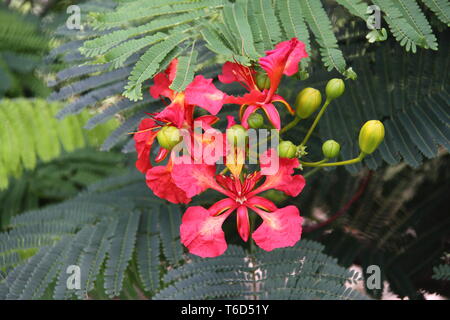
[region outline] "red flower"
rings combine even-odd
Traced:
[[[140,124],[138,130],[134,136],[135,144],[138,155],[136,166],[139,171],[146,173],[152,166],[149,157],[152,146],[158,132],[164,125],[173,125],[179,128],[185,128],[191,131],[194,123],[193,114],[195,104],[215,115],[219,112],[223,104],[225,94],[216,88],[212,83],[212,79],[206,79],[202,76],[197,76],[191,84],[189,84],[184,92],[176,92],[169,88],[176,75],[178,62],[175,58],[164,72],[157,74],[154,78],[154,84],[150,88],[150,94],[155,98],[162,96],[170,99],[171,103],[160,112],[152,116],[153,119],[143,119]],[[213,116],[204,116],[194,119],[205,125],[209,126],[219,119]],[[167,150],[161,148],[157,158],[157,162],[163,160],[168,154]]]
[[[157,129],[160,127],[153,119],[147,118],[143,119],[139,125],[138,130],[134,135],[135,147],[137,151],[137,155],[136,168],[143,173],[145,173],[152,167],[151,163],[149,159],[150,153],[152,146],[157,134]]]
[[[193,81],[189,84],[183,92],[176,92],[169,88],[176,76],[177,59],[174,59],[165,72],[157,74],[154,78],[154,84],[150,88],[150,94],[155,99],[161,96],[169,98],[172,102],[154,118],[158,120],[164,119],[169,121],[179,128],[183,126],[192,125],[192,114],[194,106],[198,106],[215,115],[221,110],[226,95],[215,87],[212,79],[207,79],[200,75],[196,76]]]
[[[242,125],[248,129],[248,117],[255,111],[260,108],[265,112],[268,119],[276,129],[280,129],[281,126],[279,113],[272,102],[279,102],[283,103],[291,114],[294,114],[294,110],[290,106],[281,96],[275,95],[283,74],[290,76],[294,74],[298,71],[298,65],[301,59],[308,56],[305,50],[305,45],[296,38],[279,43],[274,50],[267,51],[265,57],[260,58],[259,62],[261,67],[266,71],[270,81],[270,89],[262,91],[258,89],[255,79],[256,72],[250,68],[236,63],[226,62],[223,67],[222,73],[219,77],[219,80],[224,83],[238,82],[250,92],[241,97],[228,96],[224,99],[225,103],[240,104],[242,108],[240,112]]]
[[[157,166],[152,168],[147,171],[146,176],[146,182],[148,186],[153,192],[157,196],[168,201],[176,204],[179,203],[189,203],[191,200],[182,189],[178,188],[174,182],[171,175],[173,166],[170,159],[169,162],[166,166]]]
[[[294,168],[299,166],[298,159],[288,159],[280,158],[280,169],[274,175],[266,176],[264,182],[257,188],[257,184],[264,178],[264,171],[245,175],[242,181],[235,175],[227,176],[215,174],[216,169],[215,165],[197,164],[182,163],[173,165],[172,176],[173,180],[177,187],[186,192],[186,197],[192,197],[210,188],[218,191],[228,197],[213,205],[208,210],[199,206],[191,207],[185,212],[180,229],[181,240],[191,253],[204,257],[214,257],[220,255],[226,250],[227,246],[221,226],[227,217],[236,210],[238,231],[244,241],[248,240],[250,229],[248,209],[253,210],[264,220],[252,236],[258,246],[267,251],[282,247],[292,246],[300,239],[302,228],[302,219],[298,210],[295,206],[290,206],[280,209],[272,202],[257,195],[269,189],[275,189],[283,191],[292,196],[298,196],[305,184],[304,178],[300,175],[293,176]]]

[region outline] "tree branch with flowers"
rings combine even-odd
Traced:
[[[200,206],[189,207],[183,215],[180,231],[181,241],[191,253],[204,257],[215,257],[225,253],[227,246],[222,225],[226,219],[235,212],[238,232],[243,241],[247,242],[251,236],[257,246],[267,251],[295,245],[301,239],[303,218],[295,205],[279,208],[271,201],[261,196],[262,192],[275,189],[295,198],[305,188],[306,180],[299,172],[303,166],[313,167],[338,166],[358,162],[377,148],[384,138],[384,128],[381,122],[374,120],[369,121],[362,127],[359,140],[361,152],[357,158],[338,162],[327,162],[338,155],[340,147],[338,143],[332,140],[325,142],[323,146],[324,159],[316,162],[304,162],[298,159],[306,154],[308,140],[330,103],[341,96],[345,89],[344,82],[338,78],[330,80],[326,88],[326,100],[299,146],[290,141],[282,140],[282,134],[313,114],[320,106],[322,102],[320,91],[308,87],[299,93],[294,109],[277,91],[283,76],[294,76],[298,71],[301,60],[308,57],[304,43],[295,38],[290,40],[281,42],[259,59],[258,64],[247,66],[234,62],[225,62],[218,80],[225,84],[237,82],[248,91],[242,96],[232,96],[216,88],[212,80],[198,74],[183,92],[175,92],[170,88],[177,74],[178,60],[173,60],[165,71],[156,75],[149,91],[154,98],[170,99],[170,103],[161,111],[142,120],[134,137],[138,158],[135,165],[145,176],[148,187],[159,197],[174,203],[189,203],[193,197],[211,188],[226,197],[206,209]],[[261,128],[266,120],[255,111],[262,110],[277,139],[276,146],[257,154],[260,170],[253,171],[245,165],[245,156],[250,149],[247,130]],[[217,135],[220,139],[205,139],[202,133],[195,133],[194,123],[199,123],[202,130],[216,130],[212,127],[220,118],[220,110],[232,107],[239,104],[239,124],[229,115],[226,133]],[[216,163],[205,163],[205,155],[194,151],[197,144],[219,150],[214,160],[225,164],[225,169],[218,174]],[[283,127],[275,102],[281,102],[295,119]],[[157,164],[168,158],[167,164],[153,166],[149,157],[156,138],[160,147],[154,160]],[[184,144],[188,153],[180,157],[174,151],[179,144]],[[194,118],[195,107],[206,109],[210,114]],[[280,165],[275,170],[268,170],[268,166],[274,155]],[[256,215],[261,219],[257,220],[249,215]]]

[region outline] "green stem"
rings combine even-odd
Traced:
[[[309,171],[305,174],[302,176],[306,179],[311,176],[313,175],[322,169],[321,167],[315,167],[315,168]],[[316,162],[316,164],[321,164],[329,161],[329,159],[328,158],[324,158],[323,160]]]
[[[303,165],[301,166],[310,167],[317,167],[317,166],[326,162],[328,162],[329,159],[327,158],[324,159],[320,161],[314,162],[304,162],[300,161],[300,163]]]
[[[309,171],[305,174],[302,176],[306,179],[311,176],[313,175],[322,169],[321,167],[317,167]]]
[[[324,167],[339,166],[352,164],[357,163],[362,161],[366,155],[362,151],[359,156],[353,159],[337,162],[328,163],[324,163],[323,160],[318,162],[311,163],[303,162],[300,161],[301,165],[307,167]]]
[[[344,161],[336,162],[332,163],[328,163],[320,164],[319,167],[323,167],[338,166],[347,165],[361,162],[364,158],[367,155],[361,152],[359,156],[356,158]]]
[[[331,101],[327,99],[325,103],[322,107],[320,111],[316,117],[312,125],[308,131],[307,134],[300,145],[301,146],[305,146],[305,145],[309,139],[312,133],[316,127],[320,119],[326,110]]]
[[[227,167],[226,167],[218,174],[223,175],[228,172],[229,168]]]
[[[285,126],[285,127],[280,130],[280,134],[281,134],[289,130],[297,125],[301,119],[299,117],[295,117],[295,119],[293,120]]]

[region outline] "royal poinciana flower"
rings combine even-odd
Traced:
[[[242,125],[248,129],[248,117],[258,109],[262,109],[271,123],[276,129],[280,129],[281,123],[279,114],[273,103],[278,102],[283,103],[291,114],[294,114],[294,110],[290,106],[281,96],[275,94],[277,90],[283,75],[291,76],[298,72],[298,65],[301,59],[308,57],[304,43],[295,38],[279,43],[274,49],[266,52],[266,56],[259,59],[259,63],[262,69],[265,70],[270,80],[270,89],[260,90],[257,85],[255,77],[256,73],[254,69],[236,63],[228,62],[224,64],[222,73],[219,77],[219,80],[224,83],[238,82],[246,88],[249,92],[241,97],[226,96],[225,103],[237,104],[241,105],[240,113]]]
[[[293,245],[300,239],[302,231],[302,218],[298,209],[294,206],[279,208],[272,202],[262,197],[261,193],[271,189],[279,190],[290,196],[297,196],[306,184],[303,176],[294,174],[294,169],[299,167],[299,159],[280,158],[272,148],[259,156],[260,171],[246,173],[247,168],[243,163],[247,150],[247,140],[237,139],[246,136],[249,116],[259,109],[263,110],[274,127],[280,129],[280,116],[273,102],[282,102],[293,115],[294,112],[287,102],[276,93],[283,75],[291,76],[298,71],[298,65],[301,59],[307,57],[304,44],[294,38],[280,43],[259,60],[260,67],[266,72],[270,82],[270,87],[266,82],[261,90],[256,83],[256,71],[252,68],[230,62],[226,62],[219,78],[222,83],[240,82],[249,92],[241,97],[228,96],[214,86],[211,79],[207,79],[200,75],[195,77],[182,93],[174,91],[170,87],[176,77],[178,61],[174,60],[165,71],[156,75],[149,92],[153,98],[168,101],[167,105],[161,112],[152,114],[141,122],[134,136],[138,158],[135,166],[146,175],[146,182],[155,195],[174,203],[189,203],[193,197],[209,189],[216,190],[226,197],[208,208],[194,206],[187,209],[183,216],[180,228],[181,241],[191,253],[204,257],[214,257],[222,254],[227,248],[222,225],[231,214],[236,212],[238,233],[244,241],[248,241],[251,236],[257,245],[267,251]],[[222,133],[211,126],[220,119],[216,115],[225,103],[241,104],[240,116],[242,126],[236,124],[233,117],[227,116],[230,135]],[[167,165],[152,166],[150,156],[153,142],[157,138],[161,147],[154,160],[157,164],[168,157]],[[220,159],[224,160],[230,175],[216,174],[216,162]],[[258,228],[254,232],[250,223],[249,214],[255,214],[261,218]],[[194,118],[194,107],[199,107],[209,112],[209,115]],[[177,150],[180,133],[183,137],[183,146],[187,152],[180,157]],[[230,139],[244,141],[239,147],[229,143]],[[277,168],[274,172],[268,159],[273,160],[275,155]],[[213,156],[201,150],[215,149]],[[200,154],[195,151],[199,145]],[[201,130],[195,130],[199,124]],[[205,160],[205,154],[210,157]]]
[[[212,205],[209,209],[199,206],[194,206],[187,209],[183,216],[180,230],[181,240],[191,253],[204,257],[213,257],[218,256],[225,252],[227,245],[222,227],[223,223],[232,213],[236,211],[238,233],[244,241],[248,240],[250,233],[249,209],[261,217],[263,221],[259,227],[251,235],[256,244],[263,249],[269,251],[281,247],[292,246],[300,239],[302,230],[302,220],[298,209],[294,206],[279,208],[272,202],[258,195],[270,189],[280,190],[291,196],[297,196],[306,184],[302,175],[294,175],[294,169],[300,165],[298,159],[291,159],[281,158],[279,169],[275,175],[265,175],[263,166],[261,171],[242,175],[238,172],[229,176],[221,175],[216,175],[216,165],[175,163],[172,170],[172,177],[177,187],[184,191],[189,198],[201,193],[208,189],[214,189],[227,197]],[[267,157],[267,153],[261,157]]]
[[[174,125],[179,128],[186,126],[192,125],[192,117],[194,106],[201,107],[213,115],[215,115],[221,110],[226,95],[215,87],[213,83],[213,79],[207,79],[200,75],[196,76],[193,81],[189,84],[183,92],[176,92],[169,88],[176,75],[178,60],[174,59],[166,70],[167,71],[157,74],[154,78],[154,85],[150,87],[150,93],[153,98],[165,97],[170,99],[171,103],[154,117],[158,120],[170,121]]]
[[[219,119],[214,115],[218,113],[222,107],[225,94],[216,88],[212,83],[212,79],[206,79],[202,76],[196,76],[183,92],[176,92],[169,88],[176,75],[177,65],[177,61],[175,58],[164,72],[157,74],[154,79],[154,84],[150,88],[150,93],[154,98],[165,97],[172,102],[160,112],[152,115],[148,118],[142,120],[137,131],[134,135],[135,144],[138,155],[136,163],[136,168],[146,175],[147,184],[157,196],[174,203],[188,203],[191,199],[185,195],[185,193],[174,185],[171,176],[172,162],[170,159],[166,166],[161,166],[153,167],[150,158],[150,153],[155,139],[159,131],[166,126],[173,126],[177,128],[192,131],[195,122],[200,123],[203,128],[208,128]],[[159,151],[154,160],[158,163],[165,159],[170,154],[170,150],[160,147]],[[193,119],[194,107],[198,106],[208,111],[213,115],[207,115]]]
[[[156,196],[176,204],[181,203],[187,204],[191,201],[191,197],[187,196],[186,192],[178,187],[174,182],[172,175],[174,160],[175,156],[170,156],[167,165],[163,166],[156,166],[151,168],[146,171],[146,183]],[[196,154],[195,151],[194,145],[202,144],[202,146],[196,146],[201,150],[210,144],[215,144],[217,141],[207,139],[201,134],[197,134],[190,129],[183,131],[189,135],[183,139],[183,143],[185,143],[186,150],[192,159],[192,161],[203,161],[210,164],[215,162],[225,155],[225,147],[219,148],[212,148],[220,152],[209,154],[206,158],[204,153]],[[212,125],[218,121],[218,117],[210,115],[207,115],[195,118],[194,123],[204,130],[212,129]],[[156,162],[161,161],[157,158],[162,156],[161,150],[155,160]],[[167,149],[165,155],[171,153]],[[221,134],[218,130],[216,130],[217,134]],[[201,159],[196,159],[196,157],[201,157]]]

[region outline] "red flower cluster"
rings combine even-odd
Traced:
[[[224,161],[231,173],[230,175],[216,174],[216,164],[199,161],[193,150],[195,144],[207,145],[216,142],[198,134],[194,129],[194,123],[200,123],[202,129],[213,129],[213,125],[219,120],[217,116],[224,104],[241,104],[240,116],[242,127],[248,128],[248,117],[258,109],[262,109],[273,126],[277,129],[281,127],[279,114],[273,102],[282,102],[292,114],[292,109],[282,97],[275,94],[283,75],[291,76],[298,71],[298,65],[301,59],[307,57],[304,44],[295,38],[280,43],[259,60],[260,67],[266,72],[270,82],[270,88],[260,90],[256,84],[256,71],[252,68],[230,62],[225,63],[219,79],[222,83],[240,82],[249,92],[241,97],[229,96],[215,87],[212,79],[206,79],[200,75],[195,77],[183,92],[175,92],[169,88],[177,73],[177,60],[172,61],[166,71],[155,76],[150,92],[154,98],[167,98],[171,102],[162,111],[145,119],[140,123],[138,131],[134,136],[138,158],[136,162],[136,168],[146,175],[147,184],[154,194],[173,203],[189,203],[193,197],[209,189],[215,190],[223,194],[226,198],[217,202],[208,209],[199,206],[189,207],[184,214],[180,228],[181,240],[191,253],[204,257],[214,257],[222,254],[227,248],[222,225],[226,218],[236,211],[238,232],[243,240],[247,241],[250,235],[249,209],[262,218],[262,223],[251,235],[257,245],[267,251],[282,247],[292,246],[300,239],[302,230],[302,219],[298,210],[295,206],[279,208],[272,202],[260,196],[260,193],[270,189],[280,190],[291,196],[297,196],[306,184],[302,175],[294,175],[294,169],[300,165],[298,159],[279,158],[279,168],[275,174],[269,174],[264,165],[276,152],[272,149],[260,155],[260,171],[246,173],[242,165],[238,165]],[[151,149],[159,131],[166,127],[175,127],[188,133],[187,142],[188,155],[178,157],[173,151],[160,147],[154,160],[156,164],[169,157],[166,165],[153,166],[150,157]],[[194,119],[194,109],[197,106],[211,113]],[[221,147],[216,159],[223,159],[230,150],[227,144]],[[233,118],[228,117],[229,127],[235,123]],[[246,150],[236,150],[242,154]]]

